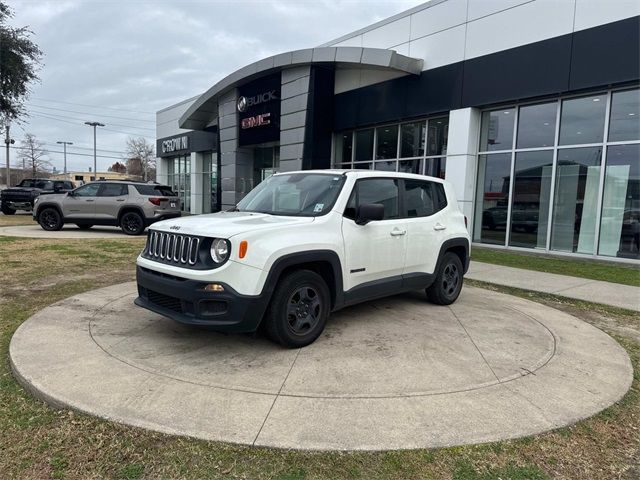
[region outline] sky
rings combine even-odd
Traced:
[[[14,26],[28,26],[33,32],[32,38],[44,53],[39,83],[33,84],[27,104],[28,117],[19,125],[12,125],[12,136],[18,146],[25,133],[32,133],[45,144],[51,164],[61,172],[63,166],[62,141],[74,142],[67,150],[67,169],[87,171],[93,164],[93,128],[85,125],[84,121],[97,121],[107,125],[97,130],[98,171],[104,171],[115,162],[124,159],[126,139],[131,136],[144,136],[155,145],[155,112],[180,101],[198,95],[235,70],[264,57],[287,51],[316,46],[420,4],[421,0],[304,0],[300,1],[244,0],[232,1],[210,0],[54,0],[7,0],[16,15],[8,22]],[[17,165],[17,150],[11,150],[11,164]],[[2,153],[2,167],[6,163]]]

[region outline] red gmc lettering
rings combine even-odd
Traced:
[[[245,118],[241,120],[241,129],[247,129],[260,126],[269,125],[270,123],[270,113],[261,114],[254,116]]]

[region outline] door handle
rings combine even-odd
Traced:
[[[433,229],[437,231],[441,231],[446,229],[447,228],[446,226],[439,223],[438,223],[434,225]]]
[[[87,199],[86,202],[94,202],[94,200],[92,199]]]
[[[393,236],[401,236],[406,234],[406,230],[402,230],[394,229],[396,230],[393,230],[389,233]]]
[[[115,201],[119,202],[123,202],[126,200],[122,199],[118,199]]]

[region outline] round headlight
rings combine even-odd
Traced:
[[[215,263],[220,264],[226,261],[229,255],[229,245],[227,240],[223,239],[214,239],[212,243],[210,251],[211,257]]]

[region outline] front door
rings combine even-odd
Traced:
[[[376,290],[387,291],[394,288],[399,288],[402,282],[402,276],[407,239],[406,219],[400,218],[399,209],[399,183],[397,179],[383,178],[370,178],[357,181],[349,201],[342,224],[342,229],[345,251],[344,290],[359,289],[362,297],[377,296]],[[384,204],[385,212],[383,220],[370,222],[365,225],[357,225],[355,219],[358,206],[364,204],[376,204]]]
[[[63,214],[66,219],[82,219],[92,217],[95,212],[95,202],[100,184],[98,183],[89,183],[74,190],[72,194],[65,197],[63,203]]]

